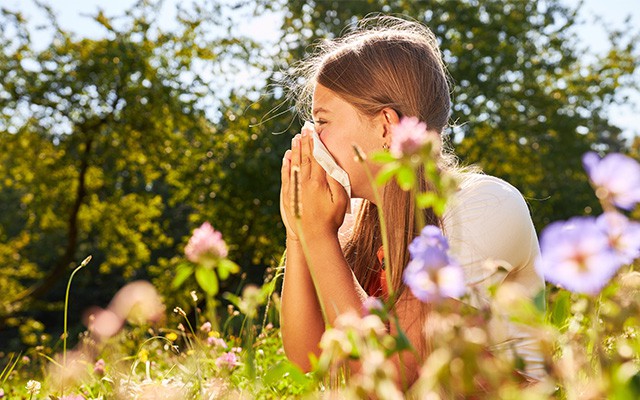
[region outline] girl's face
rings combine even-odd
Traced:
[[[315,128],[321,139],[340,167],[346,171],[349,176],[353,197],[363,198],[374,201],[373,190],[367,177],[366,172],[362,164],[355,160],[355,153],[352,145],[357,144],[367,155],[372,152],[381,150],[385,141],[383,136],[384,128],[377,118],[372,118],[362,115],[356,108],[333,92],[320,84],[316,84],[313,96],[313,116]],[[367,161],[368,166],[373,174],[377,173],[379,166]]]

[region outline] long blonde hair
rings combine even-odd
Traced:
[[[311,119],[310,106],[314,87],[318,82],[351,104],[365,116],[373,117],[386,108],[391,108],[400,116],[414,116],[425,122],[429,130],[442,133],[447,124],[450,112],[450,91],[449,80],[435,36],[428,28],[418,23],[394,17],[385,16],[364,19],[348,34],[338,39],[323,42],[312,56],[299,64],[296,69],[296,74],[305,78],[305,83],[295,90],[299,109],[306,119]],[[417,234],[415,220],[415,203],[411,193],[403,190],[392,181],[383,188],[383,214],[387,223],[389,240],[390,280],[392,289],[399,293],[403,291],[402,275],[409,260],[408,245]],[[382,243],[376,206],[365,199],[357,217],[352,237],[344,248],[345,256],[361,285],[367,289],[376,275],[376,254]],[[453,169],[455,164],[453,156],[444,152],[440,162],[442,168]],[[427,224],[442,225],[432,210],[425,210],[425,220]],[[422,175],[420,181],[421,190],[428,190],[428,184]]]

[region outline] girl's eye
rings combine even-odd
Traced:
[[[318,121],[314,121],[314,125],[319,127],[320,126],[324,125],[325,123],[326,125],[326,121],[322,120],[316,120]]]

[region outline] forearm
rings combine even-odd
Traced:
[[[308,268],[324,310],[328,325],[333,325],[337,316],[348,311],[361,312],[362,304],[367,295],[358,282],[344,257],[337,235],[331,235],[320,238],[314,238],[309,241],[308,252]]]
[[[319,355],[320,351],[318,345],[325,328],[325,324],[314,286],[299,242],[295,240],[287,240],[287,250],[285,272],[282,293],[281,318],[281,331],[284,349],[288,358],[306,371],[310,369],[309,354]]]

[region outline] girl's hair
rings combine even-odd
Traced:
[[[298,64],[295,70],[297,75],[304,79],[303,84],[294,89],[300,111],[305,119],[311,119],[311,101],[314,88],[317,83],[322,84],[352,105],[365,116],[373,117],[386,108],[392,108],[400,116],[414,116],[426,123],[429,130],[442,133],[449,118],[451,102],[449,80],[435,36],[428,28],[418,23],[394,17],[383,16],[364,19],[348,34],[338,39],[323,42],[312,56]],[[415,203],[411,193],[403,190],[392,181],[383,190],[383,213],[388,226],[391,285],[394,291],[403,291],[402,274],[409,260],[408,245],[417,234],[415,222]],[[358,214],[351,240],[345,246],[345,256],[362,286],[370,288],[370,280],[377,276],[375,269],[376,254],[382,243],[376,206],[365,200]],[[455,164],[453,156],[444,153],[440,160],[441,168],[453,169]],[[432,210],[426,210],[425,215],[427,224],[442,225]],[[419,181],[423,190],[428,189],[428,184],[423,175]]]

